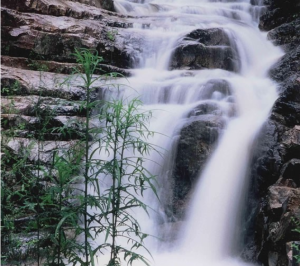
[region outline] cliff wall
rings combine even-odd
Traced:
[[[269,73],[272,79],[278,82],[279,97],[273,107],[270,117],[264,126],[254,149],[254,154],[251,169],[251,186],[249,198],[249,208],[251,220],[249,220],[251,237],[246,238],[247,244],[243,255],[250,260],[257,260],[268,266],[298,265],[294,256],[299,253],[293,245],[299,243],[300,234],[294,230],[299,227],[300,217],[300,1],[266,0],[267,12],[261,16],[259,28],[268,32],[268,39],[285,50],[285,54],[272,68]]]

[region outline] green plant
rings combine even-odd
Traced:
[[[21,232],[26,230],[27,221],[34,216],[34,207],[36,204],[32,195],[35,195],[38,185],[36,179],[32,176],[33,167],[30,163],[30,159],[29,158],[34,142],[30,142],[26,145],[20,146],[18,151],[18,155],[6,148],[2,148],[2,152],[4,152],[2,162],[1,199],[2,204],[1,215],[1,224],[2,238],[1,240],[3,249],[1,255],[1,259],[5,261],[13,261],[29,257],[29,256],[33,249],[32,247],[27,247],[28,245],[22,243],[22,248],[20,248],[20,240],[18,236]]]
[[[29,54],[29,58],[27,60],[27,66],[32,70],[40,71],[45,72],[49,71],[49,67],[44,63],[43,63],[40,61],[45,59],[44,58],[41,54],[34,53],[36,52],[31,51]]]
[[[3,144],[4,157],[2,170],[4,174],[1,197],[3,205],[1,226],[4,237],[2,243],[6,248],[1,259],[11,262],[21,256],[17,251],[21,249],[19,232],[26,233],[28,252],[25,259],[29,256],[40,264],[60,266],[69,264],[86,266],[95,264],[96,257],[108,251],[110,255],[107,265],[114,266],[121,264],[121,254],[129,264],[138,259],[148,265],[146,258],[137,251],[142,248],[147,249],[144,245],[144,239],[149,236],[142,232],[139,222],[132,213],[133,209],[140,208],[147,212],[149,207],[141,201],[145,190],[150,189],[157,196],[154,184],[156,178],[144,168],[145,156],[151,151],[157,149],[148,140],[155,134],[148,129],[151,112],[142,111],[141,102],[137,99],[130,101],[124,99],[107,101],[94,101],[92,96],[96,86],[103,85],[107,79],[115,78],[115,73],[98,76],[94,75],[95,71],[102,71],[98,67],[102,60],[97,54],[85,49],[75,50],[75,57],[80,66],[73,73],[81,78],[86,94],[85,100],[80,103],[80,110],[85,112],[85,121],[80,125],[74,122],[74,129],[68,125],[56,128],[52,125],[55,109],[45,107],[42,95],[38,99],[31,110],[36,118],[37,124],[20,123],[11,130],[29,130],[33,134],[28,134],[29,140],[17,153],[10,150]],[[49,134],[59,134],[70,137],[79,127],[81,132],[75,136],[79,137],[68,151],[58,149],[53,152],[53,161],[44,163],[43,158],[44,144]],[[127,239],[127,245],[123,246],[117,243],[118,238]],[[104,179],[110,179],[112,185],[108,187],[103,186]],[[103,236],[104,242],[96,244],[94,239]],[[104,155],[105,159],[98,159],[94,156],[98,153]],[[96,106],[100,111],[96,115],[92,112]],[[92,126],[97,119],[99,126]],[[8,141],[16,135],[9,135]],[[34,151],[36,156],[32,158]]]
[[[41,204],[40,200],[48,193],[45,186],[43,185],[45,168],[41,164],[41,158],[40,154],[43,149],[42,144],[49,130],[49,125],[53,117],[54,110],[44,109],[42,97],[39,97],[37,101],[32,103],[32,110],[36,118],[36,122],[31,124],[25,121],[15,108],[6,108],[7,116],[13,119],[2,121],[6,129],[2,133],[2,137],[1,148],[4,156],[1,162],[2,178],[2,219],[1,223],[3,236],[3,249],[1,255],[2,260],[8,261],[12,264],[12,261],[31,258],[32,259],[37,254],[37,262],[41,262],[39,257],[40,251],[39,245],[41,240],[40,234],[40,230],[45,228],[40,222],[40,218],[46,214],[42,213],[48,206]],[[20,87],[19,82],[16,82],[6,90],[10,93],[6,97],[14,103],[14,95],[18,92]],[[31,234],[34,230],[36,233],[33,240],[22,244],[21,249],[17,244],[20,240],[21,234],[26,234],[22,237],[27,238],[27,234]],[[15,138],[20,130],[26,130],[27,141],[22,141]],[[12,252],[17,248],[19,250],[25,250],[25,252],[20,253]],[[37,152],[36,160],[31,156]],[[11,101],[8,106],[12,105]],[[10,146],[14,147],[12,150]]]
[[[104,81],[108,76],[94,76],[93,74],[102,60],[99,56],[86,49],[76,50],[75,56],[84,73],[76,72],[83,80],[87,95],[83,106],[86,111],[85,137],[84,141],[85,145],[84,180],[83,197],[81,201],[83,219],[84,249],[84,261],[80,261],[78,257],[74,258],[84,265],[94,264],[94,257],[98,252],[102,253],[106,248],[110,248],[110,258],[109,265],[119,265],[121,252],[130,264],[135,260],[141,260],[147,264],[146,258],[133,250],[144,247],[143,240],[148,236],[141,232],[140,224],[131,214],[132,208],[141,208],[147,211],[147,207],[140,199],[146,189],[150,188],[157,197],[154,183],[154,177],[143,166],[145,160],[144,156],[152,150],[156,150],[154,146],[147,142],[148,137],[153,136],[154,132],[149,131],[147,124],[152,112],[145,112],[140,110],[141,101],[135,99],[131,101],[120,100],[104,101],[91,101],[91,94],[94,89],[93,84],[99,80]],[[96,116],[103,126],[97,127],[90,127],[91,111],[95,106],[101,106],[100,114]],[[99,184],[104,176],[112,179],[112,186],[103,190]],[[105,236],[105,242],[93,248],[93,239],[101,234]],[[105,160],[93,159],[97,152],[111,155],[113,159]],[[126,238],[130,248],[118,245],[115,241],[119,238]],[[88,194],[89,187],[93,188],[95,192],[92,196]],[[89,208],[96,208],[99,212],[89,213]],[[108,77],[114,77],[113,73]],[[131,151],[130,155],[125,155]]]
[[[148,235],[142,232],[139,222],[132,214],[133,208],[141,208],[147,212],[148,205],[144,204],[138,195],[142,196],[145,190],[150,189],[157,196],[155,185],[154,186],[155,178],[143,165],[146,159],[145,158],[151,150],[156,150],[154,146],[147,141],[149,137],[153,136],[154,132],[149,131],[147,124],[151,116],[151,112],[141,112],[140,108],[141,102],[137,99],[127,102],[121,99],[105,103],[104,112],[105,126],[102,140],[105,144],[105,152],[112,155],[112,159],[104,163],[103,170],[105,175],[112,177],[112,186],[107,189],[103,195],[106,201],[105,205],[106,209],[104,213],[108,214],[111,218],[105,217],[107,221],[112,221],[107,223],[106,238],[111,237],[111,241],[109,245],[111,249],[111,253],[109,265],[118,265],[120,254],[124,253],[124,258],[128,258],[130,264],[135,260],[140,260],[147,264],[145,257],[132,250],[142,248],[146,248],[143,241]],[[131,248],[124,247],[116,244],[117,238],[126,238]]]
[[[76,190],[73,185],[77,182],[78,177],[76,174],[79,170],[80,165],[78,161],[82,154],[76,152],[77,160],[69,151],[61,155],[54,153],[53,158],[53,166],[49,174],[49,178],[51,182],[51,186],[48,187],[47,191],[48,192],[41,197],[41,204],[44,208],[43,213],[43,217],[41,217],[40,222],[46,228],[49,235],[50,245],[51,248],[46,257],[47,265],[65,265],[64,260],[75,247],[74,242],[76,242],[76,234],[71,234],[69,233],[77,229],[78,213],[76,204],[71,204],[75,197],[74,193]],[[76,163],[74,165],[74,159]],[[51,218],[51,224],[49,222]]]
[[[15,95],[20,92],[21,86],[20,87],[20,82],[16,80],[15,80],[11,86],[5,86],[1,88],[1,94],[4,96],[11,96]]]
[[[299,254],[294,255],[294,259],[295,258],[297,263],[300,263],[300,254],[299,256],[300,252],[300,244],[299,243],[297,244],[293,244],[292,246],[294,250],[295,251]]]
[[[114,42],[117,34],[119,32],[116,30],[111,30],[106,32],[107,36],[107,37],[110,41]]]
[[[295,253],[298,253],[294,255],[294,258],[295,258],[297,263],[300,263],[300,243],[298,242],[296,242],[292,244],[293,251],[294,249],[293,255],[295,251]],[[295,219],[293,219],[294,223],[296,224],[296,228],[293,231],[299,234],[300,234],[300,222]]]
[[[40,62],[37,60],[29,60],[28,67],[32,70],[41,71],[45,71],[45,72],[49,71],[49,67],[45,64]]]
[[[36,187],[36,183],[31,174],[33,168],[30,162],[30,154],[35,144],[35,141],[21,142],[20,141],[18,147],[13,140],[17,134],[16,131],[24,129],[25,125],[20,119],[20,115],[16,107],[14,96],[21,92],[21,86],[19,81],[14,81],[1,88],[3,104],[2,113],[5,113],[1,119],[2,132],[1,137],[1,150],[2,154],[1,167],[1,201],[2,205],[1,212],[1,232],[2,236],[1,240],[2,246],[1,261],[15,261],[19,258],[23,258],[29,256],[28,251],[33,249],[28,249],[23,246],[21,248],[21,242],[18,236],[20,229],[24,229],[23,225],[27,222],[23,219],[26,215],[30,216],[33,212],[23,206],[23,202],[26,202]]]

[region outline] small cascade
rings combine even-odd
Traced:
[[[205,265],[209,266],[220,265],[245,265],[236,257],[239,243],[242,207],[247,189],[247,173],[252,144],[260,128],[266,119],[277,96],[276,85],[267,77],[268,69],[282,55],[281,51],[266,40],[266,36],[258,30],[258,19],[264,8],[261,0],[114,0],[116,11],[126,15],[138,16],[132,28],[126,30],[128,35],[137,36],[141,41],[141,48],[130,55],[135,59],[134,74],[128,81],[133,90],[121,86],[117,95],[112,92],[105,92],[107,98],[119,96],[130,99],[138,96],[144,104],[143,108],[154,113],[150,124],[151,130],[162,133],[151,140],[165,151],[164,159],[153,153],[151,159],[164,167],[159,167],[155,164],[146,165],[149,171],[158,175],[162,205],[149,196],[147,204],[157,211],[149,217],[143,214],[136,214],[145,232],[152,235],[159,235],[164,241],[150,240],[146,243],[152,254],[151,265],[164,266]],[[174,190],[174,175],[176,175],[176,151],[178,143],[182,142],[182,134],[187,127],[191,136],[204,139],[207,156],[205,162],[195,162],[194,165],[203,165],[203,169],[197,169],[191,174],[194,180],[188,192]],[[184,199],[182,216],[174,214],[174,208],[180,205]],[[200,129],[213,133],[209,140]],[[197,129],[194,133],[188,127],[192,125]],[[181,175],[182,182],[190,177]]]

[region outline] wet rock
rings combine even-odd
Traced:
[[[299,78],[300,66],[300,46],[299,46],[295,49],[293,49],[285,55],[271,68],[270,73],[271,77],[275,80],[279,82],[285,81],[289,78],[294,76],[298,76]]]
[[[271,118],[283,125],[290,127],[294,127],[292,126],[300,124],[300,97],[299,93],[300,87],[300,76],[292,76],[285,81],[281,85],[281,93],[279,97],[276,101],[274,105],[272,114]]]
[[[282,173],[281,175],[283,180],[288,180],[292,187],[300,187],[300,174],[299,176],[300,170],[300,160],[298,159],[293,159],[288,162],[282,167]]]
[[[173,55],[171,66],[171,69],[185,69],[189,70],[200,69],[210,69],[217,68],[224,69],[230,71],[236,71],[235,60],[231,48],[227,47],[204,47],[200,44],[191,44],[189,45],[183,45],[178,47]]]
[[[274,186],[272,186],[267,189],[269,190],[268,197],[268,205],[270,213],[270,217],[271,216],[273,221],[278,221],[283,213],[283,205],[291,194],[297,190],[294,190],[288,187]]]
[[[54,97],[69,100],[84,100],[86,96],[85,83],[81,77],[77,75],[72,76],[47,72],[42,72],[8,67],[4,66],[1,66],[2,74],[1,78],[2,92],[3,97],[4,96],[31,95],[37,95],[41,97]],[[98,95],[106,86],[105,82],[99,79],[93,83],[94,92],[91,95],[91,99],[94,100],[98,97]],[[111,77],[110,81],[114,81],[114,77]]]
[[[281,140],[286,128],[280,124],[272,120],[268,120],[262,128],[260,133],[254,146],[253,160],[251,169],[253,177],[252,180],[252,188],[251,190],[255,191],[255,197],[263,196],[267,190],[268,187],[275,183],[278,179],[280,170],[283,164],[283,159],[280,155],[285,153],[284,147],[277,144],[281,141]]]
[[[36,117],[20,115],[3,114],[1,115],[2,121],[2,126],[3,130],[7,130],[3,134],[7,134],[7,131],[11,129],[14,129],[12,133],[14,137],[23,137],[34,138],[38,139],[41,138],[44,140],[58,140],[62,141],[78,139],[84,139],[84,126],[85,118],[74,117],[64,116],[54,116]]]
[[[286,163],[282,168],[281,175],[284,180],[292,180],[297,187],[300,187],[300,160],[298,159],[292,159]]]
[[[25,12],[28,11],[30,11],[30,6],[28,2],[29,1],[23,0],[19,0],[13,1],[7,0],[3,0],[1,3],[1,5],[8,8],[17,10]]]
[[[192,69],[219,68],[224,69],[230,71],[238,71],[239,67],[239,61],[238,57],[237,52],[230,42],[228,37],[225,32],[220,29],[213,29],[201,30],[199,29],[192,32],[183,38],[181,42],[175,50],[172,57],[170,67],[172,69]]]
[[[40,141],[38,144],[38,141],[34,139],[20,138],[15,138],[10,140],[6,143],[4,143],[6,149],[7,149],[14,154],[19,155],[23,153],[29,154],[28,159],[32,162],[36,163],[38,161],[42,162],[40,163],[51,165],[53,160],[53,156],[54,152],[59,150],[61,152],[70,150],[72,146],[73,146],[78,142],[74,141]],[[43,147],[42,151],[38,152],[39,147]]]
[[[276,183],[279,178],[279,173],[283,163],[283,159],[281,154],[285,152],[284,148],[278,144],[281,140],[282,136],[286,129],[286,128],[277,122],[269,119],[262,128],[260,133],[257,138],[256,142],[253,146],[253,156],[251,164],[250,185],[248,194],[247,209],[245,216],[245,224],[247,229],[244,240],[245,246],[242,252],[242,256],[245,260],[253,262],[259,261],[268,266],[268,254],[270,250],[266,239],[268,233],[266,232],[267,226],[268,200],[265,195],[268,195],[268,187]],[[250,249],[253,252],[249,252]]]
[[[115,11],[113,0],[98,0],[99,3],[100,1],[100,6],[104,9],[111,11]]]
[[[285,132],[283,136],[282,143],[282,144],[286,151],[283,155],[284,155],[284,160],[287,161],[288,161],[294,158],[299,159],[300,159],[300,125],[298,125],[293,128]]]
[[[105,9],[105,10],[114,11],[115,11],[114,7],[113,0],[68,0],[70,1],[79,3],[91,6],[93,6]]]
[[[55,0],[37,0],[33,1],[21,0],[12,1],[8,0],[3,0],[0,4],[4,7],[17,10],[21,12],[31,12],[43,14],[47,15],[60,16],[68,16],[76,18],[90,18],[101,19],[107,16],[112,16],[112,19],[119,20],[125,16],[116,13],[104,10],[99,8],[100,6],[104,8],[112,6],[112,0],[79,0],[73,1],[67,0],[63,1]]]
[[[201,104],[200,104],[191,111],[188,116],[195,116],[211,114],[220,114],[220,112],[218,104],[214,102],[205,102]]]
[[[268,187],[275,184],[275,183],[283,185],[285,182],[280,175],[280,173],[284,173],[289,164],[288,162],[293,159],[299,157],[299,132],[297,127],[290,129],[270,119],[263,128],[254,148],[253,160],[251,170],[251,174],[252,178],[249,198],[252,198],[253,202],[252,203],[257,211],[258,206],[256,202],[260,198],[264,198],[267,193]],[[294,176],[289,177],[285,173],[284,178],[293,180]]]
[[[126,45],[125,37],[121,28],[113,29],[107,25],[107,21],[103,20],[87,19],[83,20],[62,16],[57,17],[46,15],[23,13],[8,9],[2,7],[2,16],[6,17],[2,27],[2,54],[15,57],[24,57],[34,62],[40,60],[54,61],[68,63],[75,63],[75,58],[73,54],[75,49],[86,48],[97,50],[103,59],[103,63],[123,68],[129,68],[132,64],[130,56],[126,51]]]
[[[191,117],[187,125],[183,127],[180,133],[175,160],[175,166],[173,175],[174,185],[173,196],[174,212],[177,217],[182,219],[184,214],[185,202],[195,182],[213,149],[215,143],[219,135],[219,131],[223,126],[223,122],[219,116],[211,115],[199,115],[201,116]]]
[[[285,13],[287,12],[284,10],[282,10],[278,8],[271,11],[266,12],[261,18],[260,23],[259,25],[260,29],[268,31],[286,22]]]
[[[296,228],[296,226],[295,222],[299,221],[299,213],[295,213],[288,212],[284,213],[280,221],[281,222],[276,223],[276,225],[273,229],[270,225],[269,236],[269,238],[273,244],[274,245],[275,244],[280,245],[280,241],[281,243],[285,243],[290,241],[299,239],[299,234],[293,230],[297,229]]]
[[[249,224],[247,241],[248,245],[245,249],[251,249],[255,251],[251,260],[260,262],[267,266],[270,261],[277,266],[287,266],[289,262],[287,258],[286,243],[292,239],[300,240],[300,236],[293,231],[293,221],[299,219],[299,177],[298,162],[300,154],[299,141],[300,80],[299,75],[300,66],[299,47],[299,26],[300,2],[292,0],[281,1],[277,0],[267,0],[268,9],[260,20],[260,28],[269,31],[268,38],[276,45],[281,45],[287,53],[270,69],[270,76],[278,82],[279,97],[274,105],[271,115],[260,135],[254,154],[251,170],[251,186],[248,204],[248,213],[252,218],[248,220]],[[269,203],[276,194],[269,192],[276,187],[280,191],[284,191],[289,195],[283,203],[281,198],[277,211],[270,211]]]
[[[230,103],[223,103],[221,106],[218,102],[214,101],[206,101],[200,104],[191,111],[188,115],[188,117],[193,116],[197,116],[210,114],[218,116],[224,115],[228,117],[230,117],[234,116],[236,112],[234,104]]]
[[[283,190],[290,195],[277,194],[278,205],[279,203],[279,206],[286,196],[288,196],[282,204],[282,213],[280,217],[272,212],[266,213],[264,209],[261,209],[260,215],[263,214],[264,216],[261,222],[260,226],[262,226],[263,235],[262,242],[259,244],[261,249],[257,252],[259,260],[265,263],[270,263],[270,254],[274,254],[271,257],[277,257],[272,263],[277,266],[280,265],[288,265],[286,250],[286,243],[292,241],[299,240],[300,234],[295,231],[300,220],[300,212],[299,208],[300,198],[300,192],[299,188],[296,189],[280,187],[275,189]],[[272,195],[276,198],[276,193]],[[259,226],[255,228],[258,230]]]
[[[64,63],[52,61],[38,60],[34,60],[23,57],[16,57],[2,56],[1,59],[1,64],[9,67],[25,69],[29,70],[44,71],[57,73],[66,74],[71,74],[74,70],[74,68],[79,67],[79,65],[74,63]]]
[[[206,30],[202,29],[198,29],[193,31],[187,35],[185,36],[183,40],[186,41],[194,40],[206,46],[213,46],[222,45],[228,46],[230,45],[230,41],[226,33],[221,29],[215,28],[211,28],[213,29],[208,29]]]
[[[296,48],[300,43],[300,18],[298,18],[293,21],[288,23],[285,23],[272,30],[268,33],[268,38],[273,41],[274,44],[282,46],[286,51]]]
[[[288,0],[282,1],[274,0],[270,0],[268,1],[269,7],[268,11],[265,14],[261,16],[259,25],[262,30],[264,30],[268,31],[277,27],[283,24],[291,21],[295,19],[300,13],[300,5],[299,1],[295,0]]]
[[[33,94],[42,96],[57,97],[69,100],[80,100],[84,99],[85,95],[85,90],[81,87],[85,84],[81,79],[77,78],[72,79],[70,82],[66,82],[69,77],[65,75],[46,72],[40,73],[37,71],[33,71],[7,67],[5,66],[1,66],[2,73],[1,80],[1,85],[4,91],[3,95],[31,95]],[[98,83],[99,87],[104,84]],[[95,84],[96,88],[98,86]]]
[[[1,63],[6,66],[16,68],[39,71],[43,71],[55,73],[66,74],[71,74],[74,72],[74,68],[80,69],[79,64],[73,63],[65,63],[52,61],[38,60],[34,60],[22,57],[17,57],[1,56]],[[107,74],[112,72],[118,75],[127,77],[131,76],[130,70],[123,69],[112,66],[111,65],[99,64],[99,68],[93,73],[100,75]]]
[[[229,96],[231,93],[230,86],[228,82],[224,80],[210,80],[210,81],[206,83],[201,92],[201,99],[205,100],[206,99],[212,99],[218,97],[218,94],[220,94],[223,96],[222,98]]]
[[[80,106],[80,103],[73,102],[65,100],[59,98],[45,97],[34,95],[28,96],[12,96],[14,97],[7,96],[3,96],[1,100],[2,105],[1,106],[1,110],[2,114],[16,114],[20,115],[20,114],[28,116],[36,116],[37,106],[38,106],[40,114],[46,113],[47,112],[54,116],[62,115],[69,116],[85,116],[86,112],[84,108]]]
[[[271,266],[276,266],[278,262],[278,253],[276,252],[269,252],[268,261],[268,265]]]
[[[115,11],[114,9],[114,5],[112,0],[69,0],[71,1],[80,3],[84,4],[98,7],[111,11]]]

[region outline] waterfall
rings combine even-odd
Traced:
[[[259,15],[264,9],[260,1],[239,0],[114,0],[116,11],[128,15],[140,17],[133,22],[133,27],[126,30],[128,37],[141,40],[139,49],[128,50],[135,62],[134,75],[128,79],[130,85],[134,90],[120,87],[121,96],[128,98],[139,96],[144,104],[144,108],[153,111],[153,117],[150,125],[152,130],[162,133],[151,141],[165,149],[164,162],[160,156],[154,155],[151,159],[164,166],[160,168],[152,164],[147,166],[151,172],[157,173],[162,189],[171,188],[171,176],[175,146],[182,127],[191,119],[190,112],[204,103],[217,105],[217,115],[224,125],[213,151],[193,188],[185,219],[178,228],[178,236],[174,239],[160,244],[156,241],[150,241],[148,246],[154,258],[152,265],[162,266],[207,265],[245,265],[235,257],[239,238],[242,207],[247,187],[247,172],[251,148],[256,135],[267,117],[273,104],[277,97],[276,86],[268,77],[268,69],[283,53],[267,41],[266,34],[260,32],[258,28]],[[176,232],[170,226],[162,209],[151,197],[147,202],[161,214],[153,215],[151,220],[141,214],[137,214],[144,230],[151,235],[167,235]],[[208,86],[213,82],[222,82],[228,86],[229,93],[217,88],[207,95]],[[167,198],[170,191],[161,191]],[[210,38],[207,42],[201,34]],[[188,52],[189,50],[196,51],[196,55]]]

